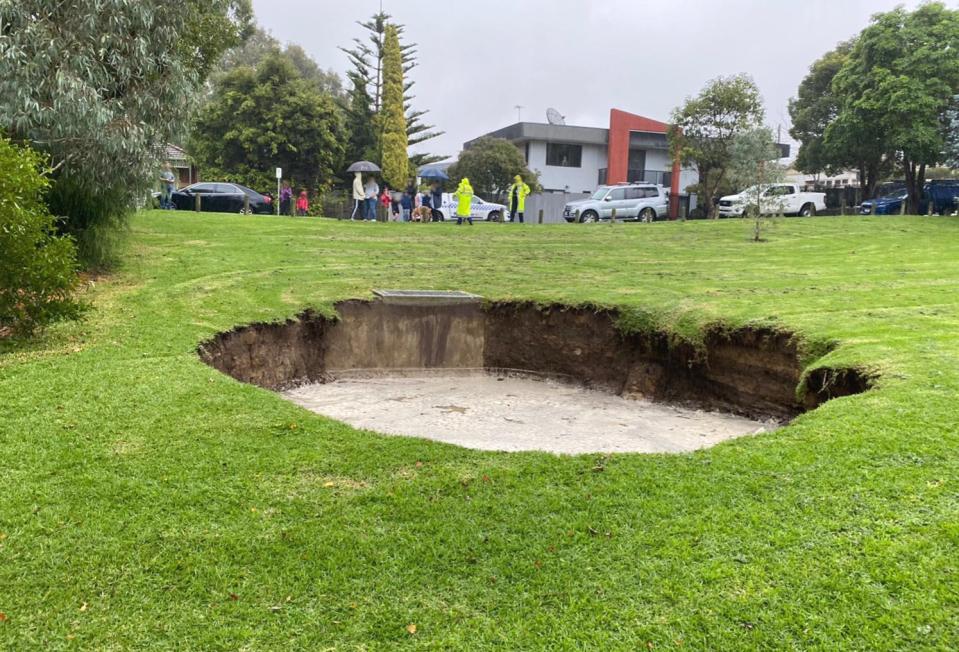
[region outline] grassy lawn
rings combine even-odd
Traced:
[[[775,224],[767,243],[753,244],[742,221],[548,227],[355,224],[320,220],[156,213],[137,215],[121,269],[89,292],[95,308],[83,323],[56,327],[42,341],[0,349],[0,613],[0,649],[435,649],[663,650],[668,649],[957,649],[959,641],[959,219],[914,217],[784,219]],[[659,327],[693,339],[708,322],[780,324],[838,349],[810,365],[856,365],[881,375],[877,388],[866,394],[833,401],[775,433],[733,441],[696,454],[561,457],[545,454],[481,453],[422,440],[382,437],[313,415],[264,390],[240,384],[197,361],[197,343],[236,324],[286,318],[309,306],[328,311],[335,300],[369,296],[373,287],[463,289],[490,297],[618,305],[634,327]]]

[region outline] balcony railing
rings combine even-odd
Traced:
[[[651,170],[643,170],[633,169],[627,171],[627,181],[632,183],[641,182],[660,184],[665,187],[669,187],[671,180],[671,172]]]
[[[627,171],[627,182],[632,183],[642,182],[649,183],[660,184],[668,188],[671,183],[671,172],[664,171],[646,170],[631,169]],[[598,172],[598,185],[604,185],[608,183],[608,168],[601,168]]]

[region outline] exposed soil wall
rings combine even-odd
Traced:
[[[280,323],[256,323],[216,335],[213,339],[201,344],[197,351],[204,362],[222,372],[244,382],[275,390],[293,385],[321,381],[327,377],[325,360],[327,346],[326,335],[334,322],[308,310],[295,319]]]
[[[526,369],[572,377],[591,386],[626,395],[639,395],[659,401],[690,402],[713,409],[721,409],[757,416],[791,417],[802,410],[794,397],[801,374],[795,344],[788,335],[764,330],[718,331],[706,333],[704,352],[687,344],[671,345],[667,337],[658,333],[624,334],[616,326],[616,311],[554,306],[542,309],[530,304],[497,304],[488,308],[486,362],[490,366]]]
[[[613,393],[723,410],[753,417],[787,419],[831,399],[868,390],[869,378],[854,369],[814,370],[807,378],[803,401],[796,397],[803,373],[794,336],[769,329],[712,330],[704,334],[704,348],[672,343],[664,333],[623,333],[617,326],[617,311],[556,305],[543,307],[528,303],[401,305],[378,302],[348,301],[337,304],[338,320],[331,320],[309,312],[285,323],[248,325],[220,334],[199,347],[202,360],[239,380],[275,390],[325,379],[350,370],[493,368],[529,372],[564,378]]]
[[[340,319],[327,330],[325,340],[325,369],[331,372],[360,369],[483,368],[483,357],[485,316],[480,303],[454,303],[438,305],[418,305],[355,301],[347,301],[336,305]]]

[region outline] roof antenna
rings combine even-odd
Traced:
[[[517,111],[517,121],[521,123],[521,112],[524,107],[521,105],[515,105],[514,107]]]

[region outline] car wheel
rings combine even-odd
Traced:
[[[590,223],[594,222],[598,220],[598,215],[595,211],[591,210],[587,210],[581,214],[580,219],[580,223]]]
[[[502,217],[500,211],[491,211],[487,217],[487,221],[494,222],[500,222]]]
[[[639,221],[646,223],[653,222],[656,216],[655,211],[651,208],[648,207],[639,212]]]
[[[254,212],[252,208],[247,209],[242,207],[238,210],[238,214],[243,215],[252,215]]]
[[[815,215],[815,208],[813,204],[808,203],[803,205],[799,213],[800,216],[807,217]]]

